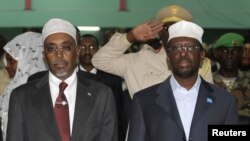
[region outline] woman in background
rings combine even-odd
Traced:
[[[8,117],[9,98],[12,91],[12,90],[21,85],[27,82],[27,78],[31,75],[37,72],[41,71],[46,70],[46,66],[42,56],[43,48],[42,37],[40,33],[30,32],[25,32],[25,33],[18,35],[4,46],[4,50],[6,51],[5,65],[11,79],[10,83],[6,88],[4,93],[1,97],[1,105],[0,111],[2,126],[1,128],[3,133],[3,140],[5,141],[7,125]]]

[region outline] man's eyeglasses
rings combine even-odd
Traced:
[[[70,44],[71,45],[65,44],[67,45],[62,45],[58,47],[59,46],[53,45],[49,45],[45,47],[45,51],[49,54],[53,54],[60,51],[61,52],[65,53],[69,53],[72,52],[72,51],[74,47],[74,46]]]
[[[181,52],[182,51],[188,52],[191,53],[198,51],[200,51],[200,47],[199,46],[195,46],[191,45],[189,46],[172,46],[167,49],[168,52],[170,53],[177,54]]]

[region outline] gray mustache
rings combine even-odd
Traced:
[[[52,62],[53,65],[60,64],[67,64],[69,63],[65,60],[60,60]]]

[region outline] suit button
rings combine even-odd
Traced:
[[[194,139],[191,137],[190,136],[189,141],[192,141]]]

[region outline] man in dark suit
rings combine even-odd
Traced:
[[[44,75],[41,79],[34,80],[15,89],[11,94],[9,112],[7,132],[7,141],[80,141],[84,140],[91,141],[117,141],[117,119],[114,99],[111,89],[104,85],[84,78],[76,76],[77,56],[77,50],[76,31],[73,25],[67,21],[60,19],[50,19],[45,25],[42,32],[44,43],[44,57],[49,67],[49,72]]]
[[[116,107],[118,123],[118,137],[119,141],[124,141],[125,139],[128,123],[128,114],[125,109],[126,104],[125,106],[123,102],[125,99],[126,101],[125,95],[125,93],[123,93],[122,88],[122,82],[121,78],[115,75],[110,74],[97,69],[93,67],[91,60],[93,55],[98,51],[99,45],[98,39],[94,36],[90,34],[86,34],[79,38],[79,68],[77,73],[78,77],[85,78],[96,81],[102,83],[111,88],[112,91],[114,96]],[[37,79],[41,79],[47,72],[48,71],[42,71],[32,75],[29,77],[27,82],[29,82]],[[126,95],[128,97],[127,100],[129,97],[129,95]]]
[[[115,75],[104,72],[95,68],[92,63],[91,60],[94,54],[98,51],[99,47],[99,43],[97,38],[94,36],[90,34],[81,35],[79,47],[80,48],[79,55],[79,65],[78,76],[81,77],[90,79],[96,81],[100,82],[110,87],[114,95],[115,100],[118,119],[118,137],[119,141],[124,141],[125,139],[127,128],[128,123],[128,119],[124,108],[123,102],[123,98],[125,94],[123,94],[122,87],[122,82],[121,78]]]
[[[238,122],[237,108],[234,97],[225,90],[205,81],[202,77],[198,75],[198,70],[202,62],[205,55],[201,45],[202,41],[203,29],[199,26],[191,22],[181,21],[170,26],[168,30],[169,32],[169,38],[167,44],[164,44],[167,54],[167,61],[172,72],[172,75],[163,82],[145,89],[139,92],[134,96],[129,130],[128,141],[186,141],[190,140],[197,141],[207,141],[207,129],[209,124],[237,124]]]

